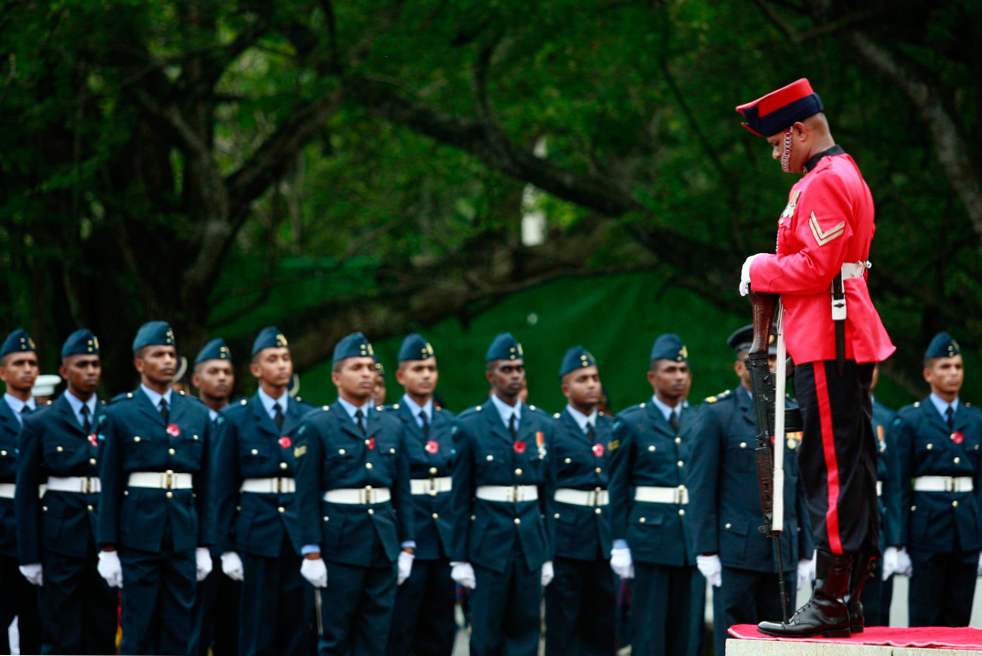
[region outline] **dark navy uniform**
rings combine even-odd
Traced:
[[[701,554],[717,554],[722,565],[721,586],[713,588],[713,611],[716,654],[724,654],[728,628],[735,624],[756,623],[764,618],[782,616],[772,540],[758,529],[765,524],[760,502],[755,456],[756,438],[756,416],[750,392],[743,386],[706,399],[696,418],[684,431],[683,439],[693,443],[687,475],[687,486],[690,493],[689,517],[693,531],[695,552]],[[810,558],[814,548],[804,500],[798,479],[797,448],[801,439],[801,433],[788,433],[784,462],[784,531],[780,536],[788,599],[787,614],[793,610],[797,563]]]
[[[26,418],[22,436],[16,499],[20,560],[22,564],[41,563],[45,581],[40,589],[44,653],[112,653],[115,649],[116,609],[117,596],[97,573],[96,514],[99,503],[98,461],[102,445],[95,430],[103,412],[103,405],[94,398],[87,405],[88,427],[81,425],[65,391],[51,406]],[[42,500],[38,495],[43,486],[47,487]]]
[[[327,570],[327,585],[321,609],[322,624],[318,650],[320,654],[381,655],[385,652],[396,588],[396,562],[402,546],[413,541],[413,504],[410,492],[409,470],[402,424],[395,416],[364,405],[364,431],[360,429],[340,401],[308,414],[298,431],[297,462],[297,497],[303,549],[318,548]]]
[[[387,651],[392,656],[415,654],[438,656],[452,654],[456,628],[454,617],[454,583],[450,577],[451,521],[450,477],[455,454],[452,431],[455,418],[452,413],[430,403],[430,417],[423,426],[413,410],[414,405],[404,396],[401,402],[390,406],[385,412],[401,420],[406,440],[406,451],[409,463],[414,511],[415,541],[415,557],[409,578],[398,587]]]
[[[674,429],[653,401],[628,408],[617,415],[612,431],[610,494],[613,539],[626,541],[635,569],[632,593],[632,652],[641,656],[686,655],[698,653],[693,628],[693,579],[698,576],[687,517],[688,494],[685,487],[685,469],[692,446],[680,436],[693,414],[693,409],[681,409],[678,430]]]
[[[897,482],[892,478],[893,468],[888,465],[894,451],[893,439],[889,431],[896,415],[894,411],[873,399],[872,404],[872,419],[873,431],[877,441],[877,490],[881,523],[880,548],[881,554],[888,545],[888,536],[895,534],[894,524],[898,521],[894,514],[897,505],[884,502],[892,494],[896,494]],[[875,575],[867,582],[862,595],[863,612],[866,626],[888,626],[893,586],[893,575],[886,581],[882,580],[883,560],[877,560]]]
[[[280,402],[285,404],[283,425],[277,428],[258,393],[226,409],[219,427],[212,468],[216,524],[216,552],[234,552],[240,556],[244,569],[239,629],[240,654],[301,654],[313,643],[308,631],[314,627],[313,592],[300,575],[300,552],[302,545],[295,495],[293,438],[302,418],[315,408],[293,398],[282,397]]]
[[[17,525],[14,500],[21,432],[23,419],[37,408],[33,399],[26,405],[8,393],[0,401],[0,591],[0,649],[0,653],[9,653],[7,626],[17,617],[21,653],[38,653],[41,649],[41,623],[39,611],[39,597],[37,589],[22,576],[18,569]],[[23,329],[17,329],[7,336],[0,348],[0,357],[17,352],[34,352],[35,344]],[[20,416],[15,416],[14,407]]]
[[[476,585],[471,594],[471,622],[470,653],[474,656],[536,654],[538,650],[542,568],[552,557],[552,484],[550,478],[549,463],[553,426],[550,417],[533,406],[520,404],[514,438],[493,401],[465,410],[457,418],[455,437],[457,456],[453,473],[453,543],[450,560],[473,565]]]
[[[959,402],[953,412],[950,428],[930,396],[899,411],[889,432],[896,449],[896,480],[900,482],[898,493],[893,500],[899,520],[894,535],[890,536],[889,544],[907,547],[912,565],[909,593],[910,626],[966,626],[969,620],[982,541],[982,517],[979,506],[982,436],[982,412],[965,402]]]
[[[614,577],[609,565],[611,545],[610,515],[607,496],[608,478],[608,444],[611,440],[613,420],[601,412],[585,418],[588,426],[586,432],[568,407],[556,415],[551,457],[555,490],[554,497],[555,540],[554,579],[546,591],[546,654],[550,656],[609,655],[615,652],[615,598]]]

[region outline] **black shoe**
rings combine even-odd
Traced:
[[[855,558],[850,583],[850,591],[846,601],[850,616],[850,630],[854,633],[860,633],[864,631],[864,617],[861,599],[866,582],[876,574],[876,556],[860,552]]]
[[[837,556],[819,551],[816,564],[816,583],[811,599],[794,613],[788,622],[759,622],[758,627],[762,633],[779,637],[806,637],[820,634],[829,637],[846,637],[850,636],[851,620],[849,610],[843,599],[848,593],[853,561],[852,554]]]

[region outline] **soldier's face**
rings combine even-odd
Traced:
[[[352,357],[342,361],[337,369],[332,372],[332,380],[342,397],[359,405],[363,404],[373,397],[376,370],[374,358],[368,357]]]
[[[780,162],[787,155],[787,165],[786,172],[801,172],[807,159],[809,148],[808,141],[812,133],[803,122],[797,122],[788,130],[768,137],[767,141],[772,150],[772,158]]]
[[[424,397],[431,396],[434,392],[439,378],[436,357],[423,360],[404,361],[397,370],[396,375],[397,380],[411,396]]]
[[[380,405],[384,405],[386,397],[386,389],[383,375],[377,372],[376,372],[373,383],[373,392],[372,397],[375,404]]]
[[[59,370],[59,374],[66,380],[68,389],[84,400],[96,391],[101,375],[101,362],[99,356],[85,355],[70,356],[64,360]]]
[[[525,380],[524,360],[520,359],[500,360],[494,362],[491,368],[487,370],[486,376],[495,394],[503,400],[518,400],[523,388]]]
[[[192,380],[193,385],[206,397],[212,399],[229,399],[234,385],[234,372],[229,360],[214,359],[205,361],[196,367]]]
[[[647,376],[654,392],[661,398],[672,401],[678,401],[684,398],[688,384],[689,369],[687,363],[667,360],[659,360],[654,363]]]
[[[564,376],[562,391],[570,403],[577,408],[595,408],[601,400],[602,390],[598,369],[595,365],[578,369]]]
[[[251,373],[259,381],[276,388],[287,388],[292,380],[293,366],[290,351],[285,347],[276,347],[261,350],[255,357],[250,366]]]
[[[942,396],[950,396],[957,395],[964,381],[963,359],[961,355],[952,357],[932,359],[925,368],[923,374],[925,379],[930,385],[932,390]]]
[[[146,346],[134,359],[135,368],[143,377],[157,385],[170,385],[173,380],[177,364],[176,348],[173,346],[161,345]]]
[[[35,352],[10,353],[0,361],[0,377],[5,383],[8,389],[16,391],[22,394],[29,394],[39,373],[39,367]]]

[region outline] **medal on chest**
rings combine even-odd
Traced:
[[[960,431],[956,431],[951,433],[950,438],[953,443],[957,445],[963,444],[964,440],[964,434]]]
[[[435,440],[427,440],[427,441],[424,447],[425,450],[428,454],[433,455],[437,454],[439,450],[439,443]]]
[[[175,423],[171,423],[166,426],[166,431],[168,435],[175,438],[180,436],[181,430],[179,426]]]

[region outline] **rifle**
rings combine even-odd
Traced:
[[[785,584],[781,538],[783,530],[785,411],[786,352],[781,323],[781,309],[778,295],[751,292],[753,339],[747,358],[751,381],[758,430],[756,438],[755,457],[761,506],[766,523],[758,529],[772,539],[783,621],[788,622],[788,595]],[[777,371],[772,375],[769,365],[769,348],[772,326],[777,323]]]

